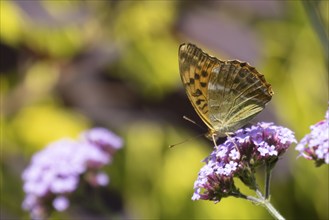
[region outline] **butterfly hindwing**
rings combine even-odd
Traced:
[[[232,132],[246,124],[250,120],[258,113],[264,109],[266,103],[269,102],[273,94],[270,84],[265,81],[264,76],[257,72],[255,68],[244,62],[235,60],[231,61],[219,61],[221,65],[210,80],[209,85],[209,101],[211,107],[209,109],[210,120],[216,130],[222,130],[222,132]]]

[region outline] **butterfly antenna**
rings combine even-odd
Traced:
[[[207,132],[206,133],[202,133],[198,135],[184,140],[178,143],[171,145],[169,145],[169,148],[173,148],[174,146],[182,144],[193,139],[197,138],[206,134]],[[204,127],[201,126],[191,119],[186,116],[183,116],[184,119],[196,125],[200,128],[204,130]]]
[[[183,120],[184,119],[196,125],[200,128],[204,130],[204,127],[201,126],[191,119],[186,116],[183,116]]]
[[[182,144],[191,140],[199,137],[205,135],[203,132],[202,134],[200,134],[196,136],[186,139],[178,143],[171,145],[169,145],[169,148],[172,148],[178,145]]]

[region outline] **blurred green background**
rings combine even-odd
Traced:
[[[217,204],[207,201],[191,201],[193,185],[199,170],[204,164],[200,161],[211,152],[212,142],[202,138],[193,139],[172,149],[167,146],[200,134],[205,131],[181,118],[185,115],[203,125],[198,118],[188,100],[180,80],[177,55],[179,45],[184,42],[191,42],[222,59],[237,59],[249,62],[261,72],[272,85],[275,95],[266,108],[254,121],[271,121],[294,130],[299,141],[309,130],[309,126],[323,119],[328,106],[328,43],[329,1],[302,2],[298,1],[89,1],[62,1],[0,1],[1,95],[1,219],[26,219],[29,215],[20,208],[23,197],[21,174],[33,154],[51,142],[63,137],[76,137],[81,131],[96,126],[106,127],[120,135],[125,141],[124,148],[117,153],[112,164],[106,170],[112,180],[108,187],[111,193],[101,200],[102,208],[89,209],[83,202],[71,205],[70,209],[62,213],[53,213],[52,219],[94,219],[99,218],[128,219],[272,219],[265,209],[240,199],[228,198]],[[278,164],[273,174],[271,202],[288,219],[329,219],[328,165],[316,169],[313,162],[298,158],[293,145]],[[83,197],[88,201],[90,194]]]

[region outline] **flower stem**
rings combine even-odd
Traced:
[[[262,194],[259,190],[256,190],[256,195],[257,193],[258,198],[251,196],[247,196],[241,193],[239,193],[239,197],[242,198],[246,199],[252,202],[257,205],[261,205],[267,209],[268,211],[275,219],[280,220],[285,220],[285,219],[273,206],[270,202],[269,200],[264,199],[263,195]]]
[[[302,1],[304,8],[309,17],[311,23],[320,40],[323,45],[323,48],[328,62],[329,60],[328,41],[328,34],[327,30],[329,29],[326,29],[324,24],[325,22],[323,18],[322,19],[321,14],[319,11],[321,6],[319,5],[320,1],[318,3],[317,1],[305,0],[306,1]]]
[[[263,205],[264,202],[262,201],[264,201],[263,198],[257,198],[252,196],[248,196],[242,193],[239,192],[233,196],[241,198],[248,200],[257,205],[261,205],[259,204]]]
[[[259,204],[265,207],[270,214],[276,219],[280,220],[284,220],[285,219],[273,206],[267,198],[266,199],[258,188],[256,191],[256,193],[258,197],[256,200],[256,198],[252,198],[254,199],[252,200],[249,198],[253,196],[247,196],[251,201],[257,201],[257,204]],[[268,170],[270,171],[265,173],[269,173],[269,177],[265,179],[268,180],[270,179],[271,171],[272,170]],[[266,187],[265,193],[269,192],[269,191]],[[269,183],[265,185],[267,186],[268,185],[269,187]],[[269,198],[269,195],[268,196]]]
[[[264,197],[260,190],[257,188],[256,193],[258,197],[262,200],[264,200]]]
[[[270,167],[267,164],[266,166],[265,181],[265,200],[268,200],[270,196],[270,187],[271,171],[272,171]]]
[[[259,204],[263,205],[263,200],[261,199],[255,198],[257,197],[250,196],[246,196],[246,199],[256,204],[257,205],[261,205]]]
[[[285,220],[285,219],[272,205],[268,200],[264,200],[262,204],[275,219],[280,220]]]

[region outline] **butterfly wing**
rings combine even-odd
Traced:
[[[246,63],[235,60],[231,61],[222,61],[205,53],[193,44],[182,44],[179,49],[179,65],[181,78],[191,103],[198,114],[210,130],[210,133],[215,133],[219,136],[225,136],[227,132],[233,132],[244,125],[258,113],[264,109],[266,103],[270,101],[273,94],[271,87],[265,80],[264,76],[258,72],[255,68]]]
[[[235,60],[226,62],[218,60],[219,65],[209,80],[208,92],[209,102],[209,109],[210,121],[213,125],[215,130],[222,134],[228,132],[232,132],[243,126],[257,114],[264,109],[266,103],[270,101],[273,94],[271,87],[271,85],[266,82],[264,76],[258,72],[255,68],[246,63]]]
[[[182,44],[179,48],[179,66],[181,79],[186,91],[188,97],[194,108],[199,116],[208,127],[210,130],[214,130],[212,125],[209,119],[208,92],[208,85],[209,79],[211,74],[210,73],[216,64],[214,58],[210,57],[194,45],[190,44]]]

